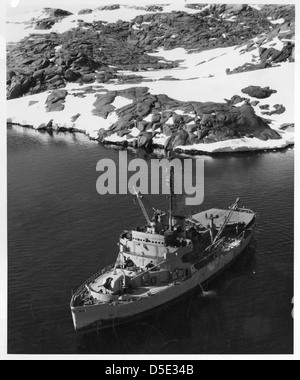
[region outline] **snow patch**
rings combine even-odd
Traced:
[[[272,21],[270,21],[272,24],[277,25],[281,25],[285,23],[285,19],[283,18],[280,19]]]
[[[251,151],[279,149],[282,149],[290,145],[294,144],[294,134],[289,132],[283,133],[282,140],[273,140],[263,141],[259,139],[255,138],[245,138],[233,140],[229,140],[225,141],[208,144],[198,144],[191,146],[178,146],[177,149],[182,150],[186,152],[196,151],[209,153],[232,152]]]
[[[260,11],[261,11],[263,6],[261,5],[256,4],[254,5],[250,5],[251,8],[252,6],[252,8],[257,10]]]
[[[112,104],[112,107],[113,105],[116,109],[123,108],[121,107],[127,106],[133,103],[133,101],[124,97],[120,96],[117,96]]]
[[[131,131],[130,134],[134,137],[136,138],[137,137],[140,135],[140,130],[138,128],[134,127]]]

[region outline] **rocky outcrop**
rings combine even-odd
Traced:
[[[277,36],[281,39],[291,38],[295,28],[292,18],[294,7],[281,7],[276,14],[276,7],[266,8],[264,12],[258,11],[247,5],[212,5],[207,8],[205,4],[189,5],[200,12],[193,14],[176,11],[165,13],[160,5],[137,7],[151,13],[138,16],[131,22],[121,21],[113,23],[94,22],[88,25],[82,21],[79,27],[61,34],[35,35],[25,39],[15,46],[9,46],[7,68],[17,76],[22,76],[21,81],[26,81],[32,76],[37,82],[30,87],[24,86],[12,92],[20,96],[63,87],[67,82],[92,83],[138,83],[142,80],[140,76],[119,75],[117,71],[132,71],[170,69],[178,66],[178,62],[171,62],[147,54],[159,48],[170,49],[181,47],[193,51],[246,44],[250,41],[245,50],[260,49],[260,62],[251,62],[232,70],[227,70],[228,75],[253,70],[264,69],[285,61],[294,59],[295,47],[292,42],[285,42],[282,51],[271,48],[264,48],[263,44]],[[51,29],[54,23],[72,13],[59,9],[45,8],[45,19],[36,20],[36,27],[42,29]],[[288,15],[288,22],[280,26],[270,23],[268,11],[272,12],[272,17],[279,14]],[[36,63],[46,58],[48,65],[44,72],[38,71],[44,69]],[[119,9],[120,5],[99,7],[103,10],[112,10]],[[255,44],[251,38],[261,34],[262,36]],[[92,9],[84,9],[78,13],[84,14],[91,13]],[[13,89],[8,88],[8,93]]]
[[[31,88],[36,85],[36,80],[32,76],[28,76],[16,75],[17,76],[13,76],[8,87],[7,94],[7,98],[10,99],[15,99],[20,97],[26,94],[29,90]]]
[[[244,135],[249,135],[258,138],[262,140],[275,139],[281,139],[279,133],[271,129],[261,118],[256,115],[252,106],[250,105],[242,105],[239,110],[236,117],[236,124],[238,132]]]
[[[62,87],[68,82],[97,83],[107,83],[111,81],[134,83],[141,81],[141,77],[117,75],[118,70],[127,70],[134,71],[152,69],[163,69],[176,67],[177,63],[168,62],[163,63],[160,58],[147,55],[145,49],[134,46],[129,42],[124,41],[121,35],[130,33],[130,23],[120,21],[115,24],[109,24],[95,23],[95,27],[89,30],[77,29],[59,35],[54,33],[46,35],[38,35],[27,38],[9,49],[7,63],[8,70],[11,74],[10,81],[15,76],[22,76],[21,80],[25,81],[32,76],[38,80],[38,86],[34,85],[30,87],[24,85],[21,89],[13,91],[14,97]],[[40,27],[44,23],[48,23],[49,19],[41,21]],[[42,26],[48,28],[53,24],[52,23]],[[8,98],[12,88],[8,88]],[[102,39],[98,38],[101,31]],[[60,49],[56,49],[59,45]]]
[[[89,14],[93,13],[93,10],[91,9],[83,9],[79,11],[78,14],[78,15],[82,15]]]
[[[56,20],[51,19],[53,18],[47,18],[49,19],[45,19],[36,22],[35,29],[40,30],[46,30],[51,29],[56,22]]]
[[[64,17],[66,17],[72,15],[72,13],[68,11],[57,8],[58,9],[49,8],[45,8],[44,11],[47,14],[51,17],[59,18]]]
[[[265,62],[257,64],[247,63],[232,70],[231,70],[227,68],[226,71],[227,75],[230,75],[242,73],[252,71],[260,70],[273,67],[272,66],[271,63]]]
[[[249,86],[249,87],[242,89],[242,92],[252,97],[260,99],[264,99],[269,97],[273,94],[278,92],[275,90],[273,90],[268,87],[262,88],[258,86]]]
[[[138,148],[151,149],[153,142],[153,134],[151,133],[143,132],[138,136],[137,145]]]
[[[55,90],[57,91],[53,91],[48,97],[46,101],[46,108],[47,112],[54,112],[61,111],[63,110],[65,106],[64,107],[65,100],[68,94],[69,93],[65,90]]]
[[[137,147],[151,148],[155,134],[163,133],[167,138],[164,149],[173,150],[180,146],[192,145],[201,143],[206,144],[245,137],[255,137],[262,140],[275,139],[281,139],[280,135],[270,127],[265,120],[257,116],[248,99],[236,96],[224,103],[209,102],[205,103],[195,102],[181,102],[163,95],[151,95],[148,88],[133,88],[123,91],[115,91],[104,94],[98,95],[95,104],[94,114],[106,118],[110,112],[116,112],[120,119],[102,134],[105,143],[108,136],[117,133],[119,137],[128,136],[134,140]],[[133,101],[132,103],[116,110],[112,104],[117,96],[126,96]],[[131,131],[136,128],[141,132],[136,139],[132,138]],[[200,117],[201,123],[195,123],[195,117],[190,115],[195,113]],[[151,123],[144,120],[144,117],[151,115]],[[177,114],[177,110],[183,111],[184,114]],[[235,106],[241,102],[242,106]]]
[[[282,105],[276,104],[275,106],[274,104],[274,109],[273,111],[263,112],[263,115],[267,115],[270,116],[274,115],[278,115],[282,114],[286,112],[286,108]]]
[[[295,17],[295,6],[291,4],[289,5],[263,5],[261,10],[260,13],[265,17],[270,17],[273,19],[271,20],[285,19],[286,22],[289,22],[294,21]]]
[[[35,21],[35,29],[40,30],[48,30],[52,28],[58,21],[65,17],[72,15],[72,13],[61,9],[44,8],[44,14],[48,16],[48,17]]]
[[[121,6],[119,4],[115,4],[113,5],[101,6],[97,8],[98,10],[103,11],[112,11],[120,9]]]

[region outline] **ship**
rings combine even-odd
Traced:
[[[200,286],[203,292],[203,286],[209,281],[221,273],[241,255],[249,245],[256,229],[257,216],[255,212],[239,205],[240,199],[226,209],[213,208],[188,217],[184,215],[176,213],[174,207],[174,173],[171,169],[170,178],[170,196],[169,213],[153,208],[154,216],[150,218],[143,201],[143,196],[136,191],[135,195],[146,220],[146,224],[133,230],[122,232],[118,245],[119,252],[114,263],[108,267],[101,270],[83,283],[72,296],[70,306],[75,331],[84,332],[109,328],[141,318],[162,308],[166,308]]]

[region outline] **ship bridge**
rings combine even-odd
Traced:
[[[138,231],[131,231],[133,232],[122,235],[120,241],[120,251],[123,256],[124,260],[129,258],[132,260],[137,267],[144,267],[148,264],[152,262],[156,265],[157,264],[165,259],[167,251],[166,242],[165,236],[153,233],[149,233]]]

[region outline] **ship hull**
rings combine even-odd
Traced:
[[[167,307],[171,304],[177,302],[191,292],[201,284],[203,284],[219,275],[240,256],[249,244],[253,235],[252,231],[247,238],[242,239],[238,247],[234,248],[222,255],[211,261],[201,268],[196,271],[192,276],[184,281],[176,283],[161,292],[138,301],[120,305],[108,304],[93,305],[80,307],[75,307],[71,306],[74,327],[76,331],[82,331],[99,330],[126,323],[143,317],[153,313],[158,310]]]

